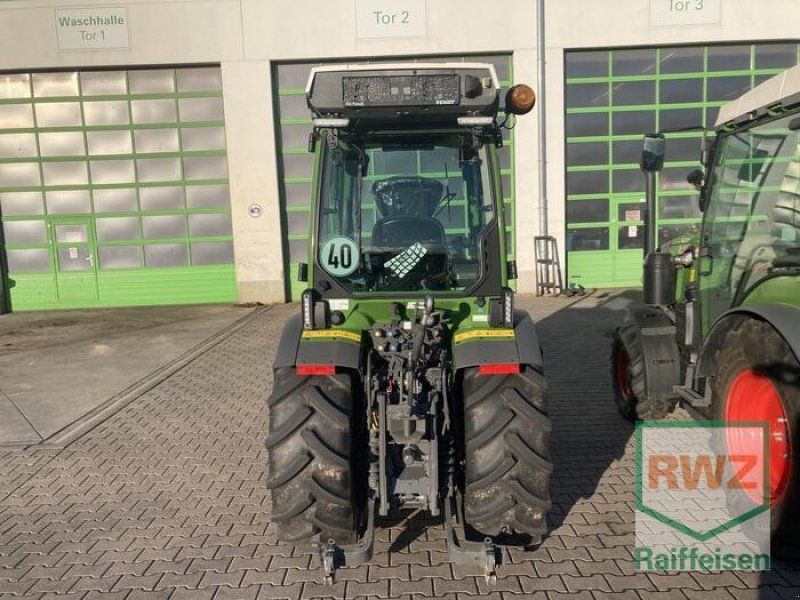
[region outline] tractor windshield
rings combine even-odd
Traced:
[[[326,145],[322,162],[317,262],[324,271],[350,292],[417,291],[436,290],[456,292],[471,288],[480,280],[482,272],[480,244],[495,219],[494,196],[485,146],[474,147],[472,135],[453,134],[429,136],[395,134],[390,137],[350,138]]]
[[[711,321],[734,303],[739,302],[744,294],[769,273],[776,257],[800,253],[800,151],[798,147],[797,114],[722,136],[712,177],[711,194],[705,214],[702,245],[708,247],[713,257],[713,267],[703,286],[708,295]]]

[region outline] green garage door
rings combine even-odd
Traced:
[[[218,302],[234,301],[236,297],[220,68],[219,66],[147,69],[21,73],[0,75],[0,212],[12,310]]]
[[[308,136],[311,130],[311,120],[305,97],[305,89],[311,68],[318,65],[335,63],[288,63],[276,65],[273,69],[278,132],[280,141],[279,170],[281,181],[281,201],[282,229],[284,233],[284,248],[287,298],[297,300],[306,284],[297,282],[297,264],[308,260],[310,205],[313,155],[307,152]],[[512,259],[515,251],[514,220],[515,209],[513,181],[513,131],[504,130],[504,147],[499,151],[505,211],[507,247]],[[491,55],[441,57],[401,60],[389,59],[380,62],[481,62],[494,64],[502,88],[500,96],[513,80],[511,55]],[[387,166],[378,172],[373,160],[369,176],[384,177],[392,174]]]
[[[567,52],[565,56],[566,88],[566,240],[568,281],[591,287],[623,287],[640,285],[642,268],[644,180],[638,164],[643,134],[698,126],[713,127],[719,107],[765,79],[798,62],[798,43],[777,43]],[[699,165],[702,131],[667,134],[667,163],[658,177],[657,196],[658,239],[662,241],[697,232],[700,219],[696,194],[684,178]]]

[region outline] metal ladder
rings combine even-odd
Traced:
[[[549,295],[557,296],[563,294],[563,282],[561,273],[556,239],[552,236],[534,236],[534,244],[537,282],[536,287],[538,296]]]

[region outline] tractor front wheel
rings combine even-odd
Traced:
[[[714,417],[729,424],[761,422],[768,423],[769,431],[768,450],[771,535],[776,542],[796,546],[800,528],[793,513],[800,501],[800,462],[798,455],[800,444],[800,364],[788,345],[772,326],[765,322],[750,318],[739,321],[731,328],[715,357],[717,376],[711,379]],[[750,454],[764,446],[753,447],[753,439],[730,428],[726,432],[728,454]]]
[[[497,536],[503,534],[521,534],[530,538],[530,544],[537,544],[547,529],[546,516],[551,505],[549,484],[552,467],[550,452],[551,422],[547,414],[546,385],[543,375],[531,366],[521,365],[521,373],[506,375],[480,375],[478,368],[465,369],[462,384],[464,406],[465,454],[465,516],[467,523],[484,536]]]
[[[626,323],[615,332],[612,348],[612,377],[616,402],[621,415],[629,421],[643,420],[647,421],[664,419],[676,405],[675,400],[648,398],[644,355],[639,331],[633,323]]]

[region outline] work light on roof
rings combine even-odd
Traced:
[[[490,116],[462,116],[457,118],[457,123],[461,126],[475,126],[479,127],[492,125],[494,118]]]
[[[349,118],[318,118],[312,120],[312,123],[315,128],[345,128],[349,126],[350,120]]]

